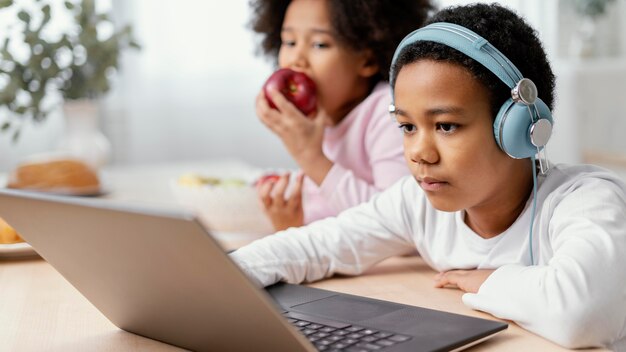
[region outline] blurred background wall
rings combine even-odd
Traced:
[[[274,69],[270,61],[255,54],[255,38],[248,27],[249,9],[247,1],[181,0],[175,2],[140,0],[101,0],[98,5],[112,11],[116,20],[121,23],[131,22],[143,50],[124,53],[121,72],[115,77],[115,89],[100,101],[100,126],[112,144],[112,164],[130,164],[218,158],[238,158],[258,167],[290,167],[295,166],[278,140],[257,119],[254,112],[254,100],[264,80]],[[626,105],[622,101],[626,89],[622,86],[626,79],[626,0],[617,0],[611,3],[607,15],[595,21],[592,53],[580,51],[581,27],[581,18],[573,11],[572,0],[503,0],[499,2],[522,13],[537,29],[545,45],[557,76],[557,105],[555,111],[556,126],[548,151],[553,162],[596,161],[626,167]],[[6,171],[22,158],[30,154],[50,149],[59,139],[63,129],[62,113],[59,109],[42,124],[25,124],[18,143],[13,143],[7,134],[0,134],[0,171]],[[466,1],[441,0],[439,6],[462,4]]]

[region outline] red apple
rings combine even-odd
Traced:
[[[262,176],[255,182],[255,186],[259,186],[267,182],[274,182],[279,180],[280,179],[280,175],[274,174],[267,174]]]
[[[314,81],[304,73],[292,70],[287,68],[283,68],[276,71],[268,78],[263,87],[264,94],[271,108],[277,109],[268,93],[270,87],[275,89],[280,92],[304,114],[308,115],[315,110],[317,102],[316,95],[316,87]]]

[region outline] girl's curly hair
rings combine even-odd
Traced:
[[[389,75],[388,69],[395,49],[404,36],[413,30],[422,26],[433,7],[428,0],[327,0],[330,12],[329,16],[338,41],[343,45],[356,51],[371,50],[380,70],[375,80],[389,81]],[[281,30],[286,11],[291,0],[251,0],[250,5],[253,11],[253,18],[250,23],[251,28],[262,37],[260,47],[262,53],[277,62],[278,54],[281,44]]]

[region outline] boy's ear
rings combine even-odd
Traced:
[[[361,53],[361,65],[359,73],[362,77],[368,78],[378,73],[380,68],[374,57],[372,51],[368,49]]]

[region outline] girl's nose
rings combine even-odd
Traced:
[[[304,69],[306,66],[307,68],[307,63],[306,59],[301,56],[300,56],[293,62],[292,67],[298,69]]]
[[[307,51],[305,45],[299,44],[292,48],[288,60],[289,60],[288,65],[290,68],[299,69],[303,69],[308,66]]]

